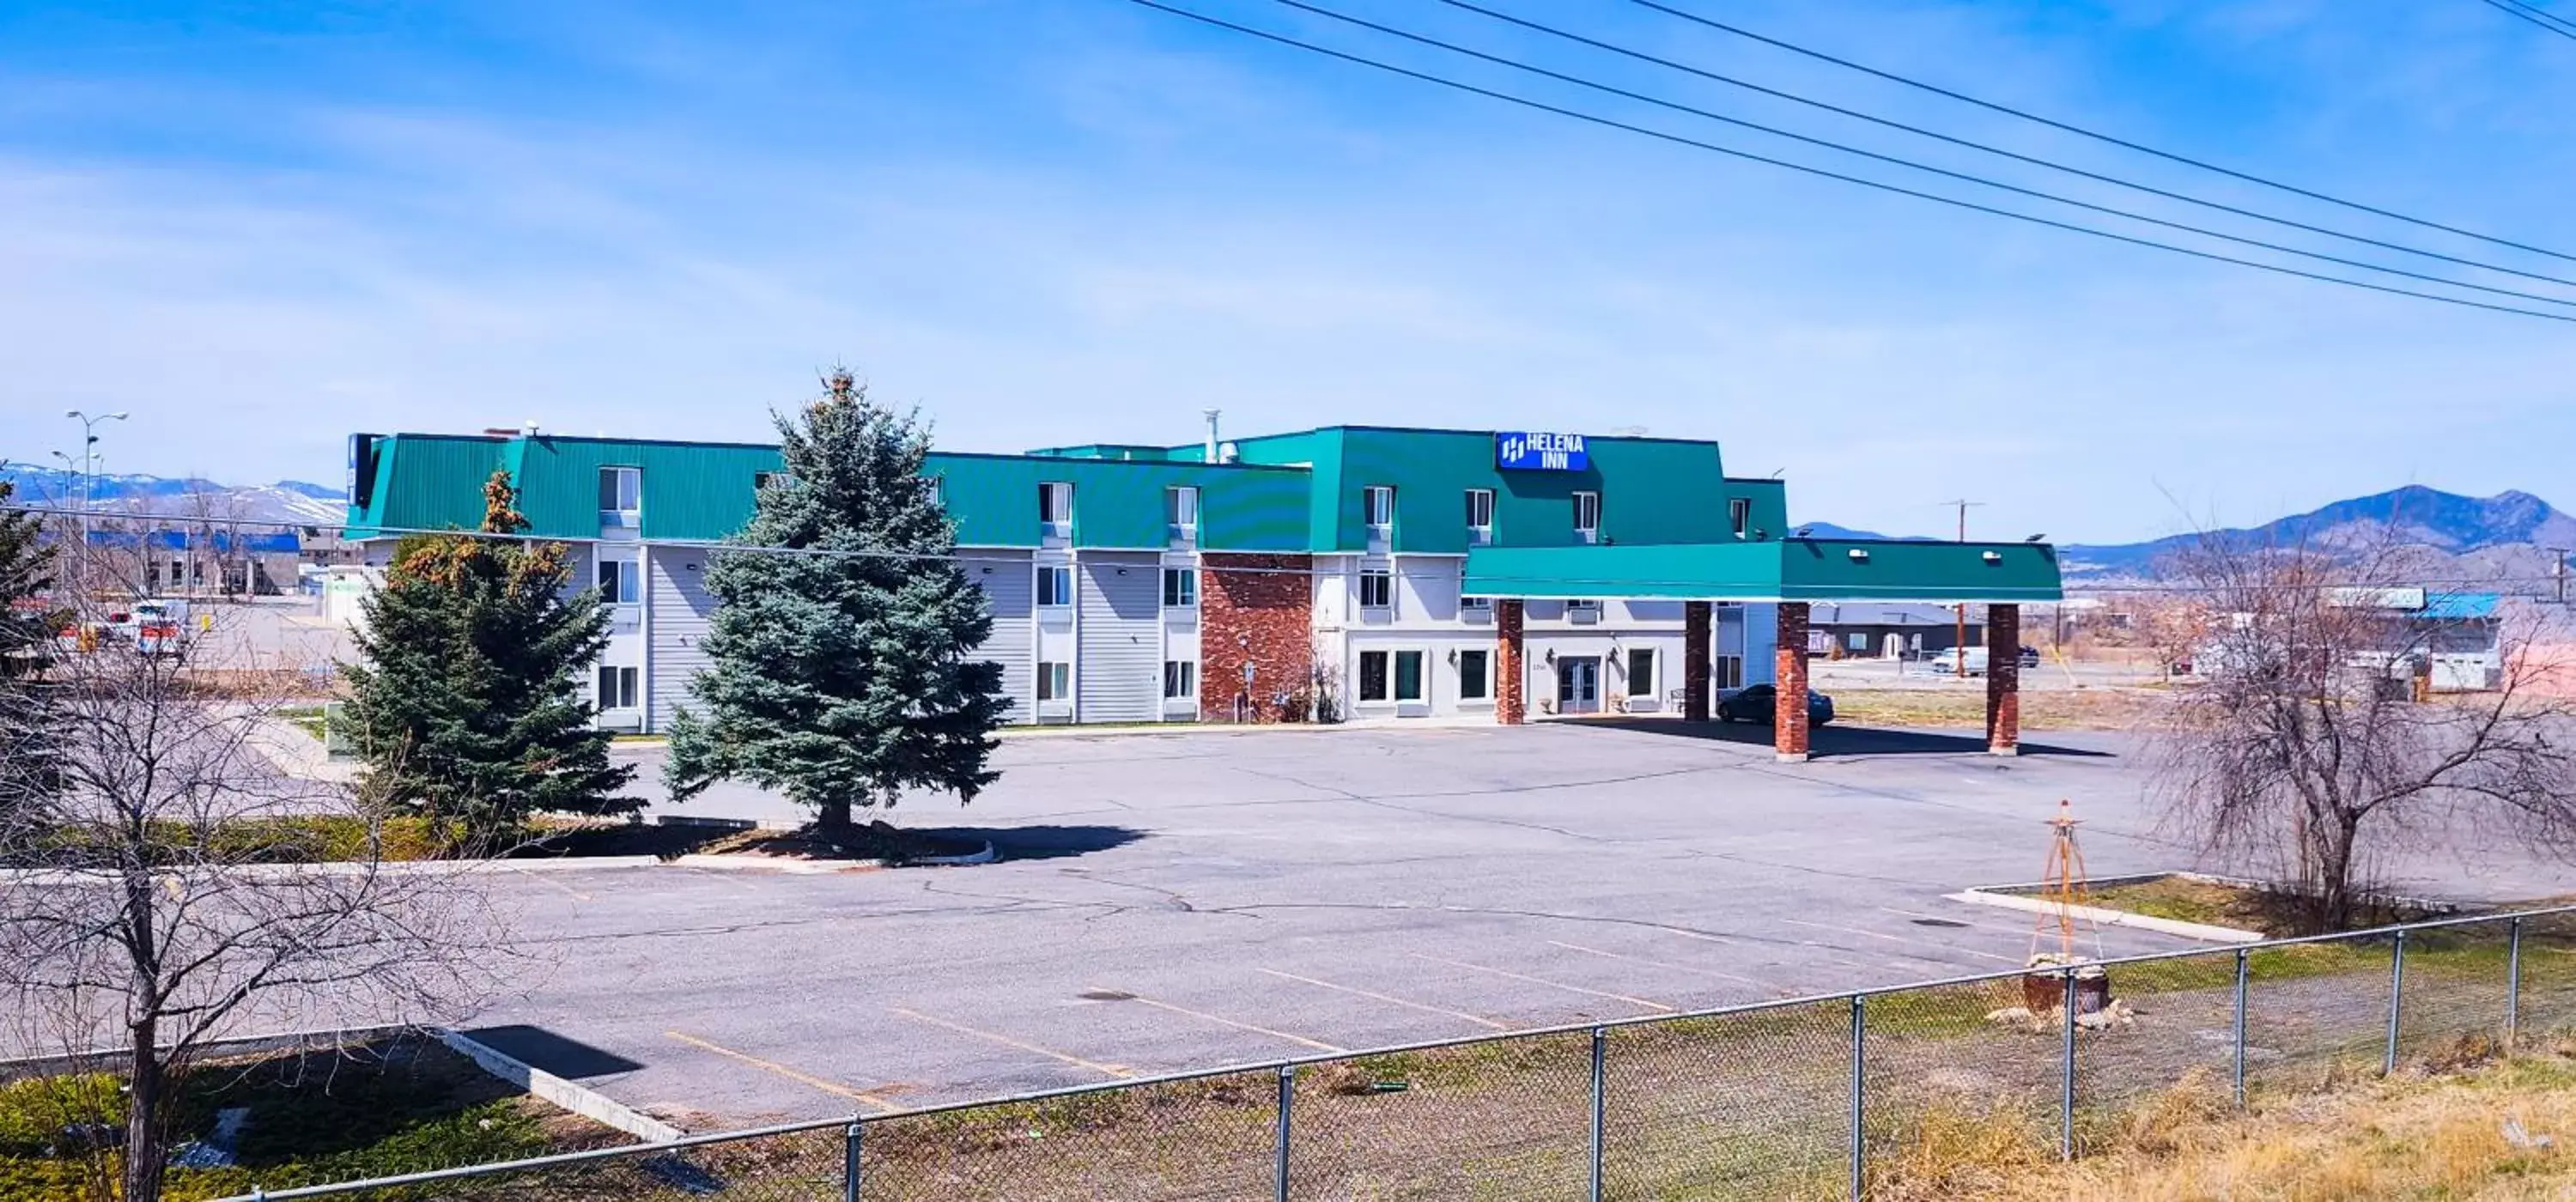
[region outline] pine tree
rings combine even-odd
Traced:
[[[593,591],[564,596],[569,571],[562,543],[430,534],[398,543],[382,587],[364,602],[365,622],[356,637],[364,662],[347,668],[354,689],[348,712],[374,785],[395,805],[432,818],[461,820],[476,836],[506,836],[535,811],[607,813],[638,808],[636,800],[617,796],[635,769],[609,763],[609,733],[595,728],[580,689],[581,674],[605,648],[609,614]],[[526,528],[506,472],[495,472],[486,485],[485,533],[510,535]]]
[[[986,599],[953,560],[954,530],[923,472],[930,432],[914,415],[897,415],[872,401],[848,371],[836,369],[798,421],[776,414],[788,479],[763,489],[754,519],[734,539],[741,544],[824,554],[718,553],[705,575],[717,605],[701,645],[712,663],[690,686],[704,713],[683,708],[674,722],[665,779],[677,798],[693,795],[719,779],[749,780],[815,809],[821,827],[847,826],[854,805],[891,805],[908,786],[953,791],[967,802],[999,776],[986,765],[1007,700],[999,696],[1000,665],[971,657],[992,630]]]
[[[49,600],[56,547],[44,540],[40,515],[0,510],[0,809],[49,795],[57,779],[52,768],[49,709],[51,693],[45,677],[57,633],[69,618]],[[0,479],[0,506],[14,496],[14,482]]]

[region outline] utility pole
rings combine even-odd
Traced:
[[[1963,681],[1966,677],[1967,651],[1964,614],[1966,605],[1962,602],[1954,605],[1955,631],[1955,652],[1954,677]],[[1960,499],[1940,503],[1957,509],[1957,541],[1964,544],[1967,540],[1967,510],[1972,507],[1980,507],[1985,503],[1966,499]],[[1991,662],[1988,671],[1993,670]]]
[[[2541,549],[2551,552],[2553,556],[2553,575],[2555,602],[2562,607],[2567,606],[2568,566],[2567,557],[2569,553],[2569,548],[2545,547]]]
[[[104,421],[127,421],[129,413],[121,411],[90,416],[79,410],[67,410],[65,416],[82,424],[84,433],[79,468],[82,474],[82,487],[80,505],[80,559],[85,577],[91,537],[91,511],[96,477],[98,435],[95,428]],[[70,457],[56,451],[57,456],[65,457],[68,465]]]

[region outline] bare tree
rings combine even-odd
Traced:
[[[274,699],[235,685],[221,693],[201,683],[199,661],[145,656],[114,642],[61,656],[48,673],[36,730],[14,715],[0,715],[0,750],[45,754],[49,773],[0,775],[15,795],[0,798],[0,984],[20,1051],[56,1053],[73,1065],[122,1074],[128,1086],[120,1168],[100,1174],[99,1191],[134,1202],[158,1199],[180,1092],[210,1042],[251,1031],[309,1030],[451,1019],[492,985],[492,956],[506,952],[503,929],[469,864],[389,864],[383,811],[349,790],[281,771]]]
[[[2173,565],[2197,595],[2197,681],[2186,684],[2158,734],[2157,783],[2168,821],[2226,863],[2279,878],[2295,890],[2303,923],[2317,931],[2349,926],[2379,871],[2397,858],[2445,849],[2469,858],[2506,843],[2564,849],[2576,841],[2576,712],[2543,687],[2548,666],[2505,655],[2490,688],[2436,696],[2428,686],[2436,657],[2487,642],[2490,619],[2465,612],[2477,608],[2407,584],[2413,553],[2394,538],[2332,548],[2253,546],[2209,535]]]

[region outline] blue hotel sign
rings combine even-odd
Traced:
[[[1496,468],[1500,469],[1581,472],[1590,467],[1584,437],[1579,435],[1533,432],[1496,432],[1495,437]]]

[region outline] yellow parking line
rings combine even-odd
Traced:
[[[1005,1046],[1039,1055],[1115,1078],[1132,1077],[1132,1072],[1123,1066],[1096,1062],[996,1033],[984,1031],[901,1007],[889,1007],[890,1013]]]
[[[1508,1024],[1470,1013],[1442,1008],[1344,985],[1259,967],[1256,971],[1272,976],[1364,997],[1401,1007],[1457,1018],[1495,1030],[1510,1030]]]
[[[1125,999],[1152,1007],[1227,1026],[1273,1037],[1321,1051],[1339,1053],[1348,1049],[1301,1036],[1189,1009],[1170,1003],[1124,991],[1095,990],[1125,994]]]
[[[1448,960],[1413,952],[1414,957],[1431,962],[1485,973],[1581,994],[1619,1001],[1663,1012],[1677,1011],[1676,1006],[1631,996],[1570,985],[1500,969],[1465,962]]]
[[[900,1107],[880,1097],[817,1077],[692,1036],[676,1031],[666,1031],[666,1037],[739,1061],[822,1091],[861,1102],[889,1113],[899,1111]]]
[[[1767,988],[1772,984],[1757,979],[1710,969],[1674,964],[1553,940],[1546,940],[1550,945],[1579,952],[1667,969]]]

